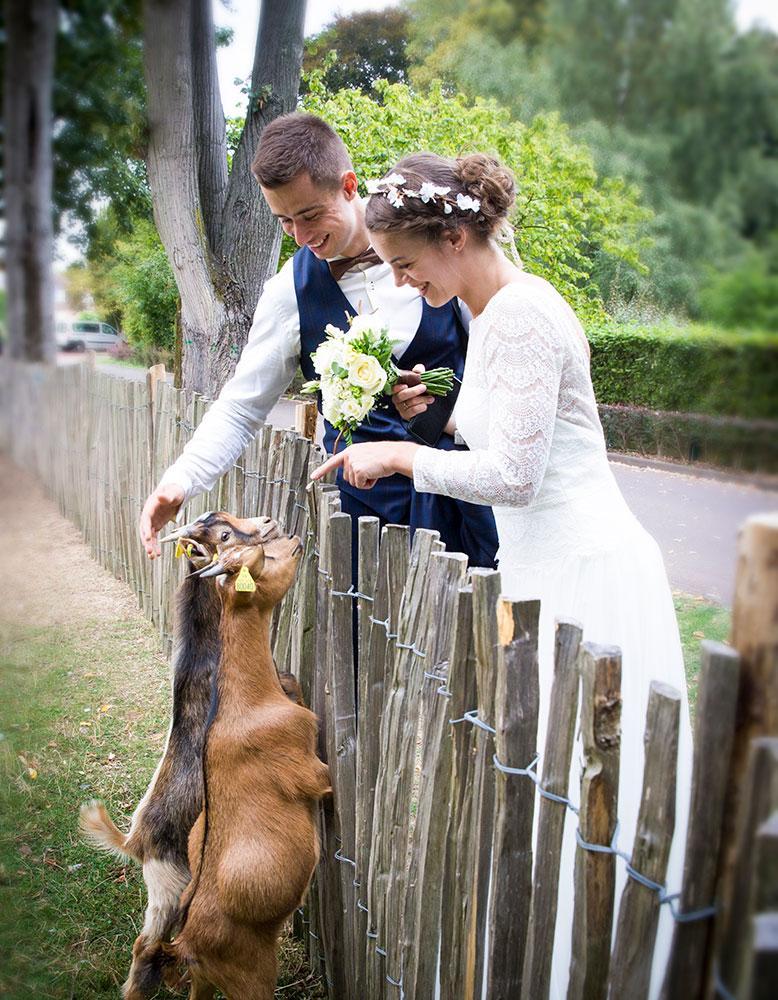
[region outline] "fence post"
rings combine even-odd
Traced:
[[[714,901],[720,850],[724,802],[733,739],[738,686],[739,658],[734,649],[706,639],[702,644],[702,658],[698,695],[691,795],[683,877],[683,886],[679,902],[681,913],[690,913],[709,907]],[[706,953],[709,947],[713,920],[707,919],[676,923],[662,993],[662,1000],[693,1000],[701,995],[705,978]]]
[[[539,808],[535,874],[522,980],[522,1000],[548,1000],[557,912],[560,863],[567,805],[541,797]],[[545,749],[541,759],[542,773],[541,786],[543,790],[567,798],[569,791],[570,772],[579,699],[578,655],[582,634],[582,627],[571,621],[559,621],[556,625],[554,678],[551,691]]]
[[[489,943],[487,957],[487,995],[497,997],[521,996],[523,962],[532,892],[532,833],[535,808],[535,786],[526,776],[512,775],[498,769],[495,773],[495,793],[491,896],[489,910]],[[497,616],[499,629],[495,707],[495,762],[514,768],[527,768],[536,753],[539,702],[538,635],[539,602],[514,603],[503,599],[497,605]],[[521,626],[522,621],[530,624],[526,631]]]
[[[148,433],[149,447],[148,464],[150,481],[153,489],[155,474],[154,464],[155,446],[155,415],[157,392],[157,388],[160,382],[165,382],[166,378],[165,366],[161,364],[152,365],[147,371],[146,381],[148,408]]]
[[[383,940],[379,935],[384,933],[383,917],[389,872],[388,848],[385,830],[381,820],[381,804],[386,801],[384,786],[388,778],[385,768],[385,707],[389,702],[395,655],[394,637],[399,626],[399,612],[410,559],[409,539],[410,533],[408,526],[387,525],[383,530],[379,556],[378,576],[371,625],[368,659],[369,677],[367,711],[363,714],[370,719],[371,729],[367,741],[370,764],[368,774],[372,779],[373,793],[365,804],[370,833],[370,848],[368,866],[363,873],[367,875],[368,934],[366,941],[367,974],[365,994],[372,1000],[382,997],[386,985]]]
[[[731,896],[718,928],[715,973],[729,991],[739,997],[747,995],[747,984],[749,976],[749,957],[753,948],[752,932],[752,919],[757,900],[756,853],[755,849],[758,829],[778,807],[778,738],[762,737],[752,741],[745,782],[740,798],[741,806],[737,821],[737,831]]]
[[[355,951],[354,929],[356,904],[355,882],[356,715],[355,711],[352,598],[348,595],[352,574],[351,548],[352,544],[351,516],[344,513],[334,513],[329,520],[330,545],[329,554],[330,586],[328,636],[330,648],[327,663],[327,730],[328,758],[332,780],[334,805],[337,815],[339,835],[338,849],[328,843],[331,853],[326,862],[339,865],[340,885],[340,921],[346,992],[343,996],[359,999],[353,975],[353,958]],[[333,935],[338,933],[338,927],[333,927]]]
[[[471,755],[472,735],[465,724],[449,724],[449,737],[452,760],[450,816],[443,879],[441,941],[447,942],[448,956],[446,960],[441,959],[441,1000],[462,1000],[467,948],[466,932],[471,923],[471,911],[475,901],[470,890],[475,877],[475,859],[470,839],[471,817],[473,810],[474,763]],[[471,585],[459,589],[448,675],[448,688],[450,692],[448,719],[459,719],[476,704],[477,696],[473,631],[473,598]]]
[[[315,440],[316,434],[318,414],[317,402],[313,401],[297,402],[295,408],[295,422],[294,429],[298,434],[311,441]]]
[[[675,687],[653,680],[650,686],[644,742],[646,748],[641,799],[630,863],[635,870],[658,885],[664,885],[675,824],[676,781],[681,694]],[[624,997],[640,1000],[648,995],[653,954],[659,918],[660,901],[657,892],[629,877],[620,902],[615,945],[611,961],[609,995],[614,1000]]]
[[[474,853],[475,869],[470,890],[473,897],[466,934],[465,968],[461,987],[463,999],[480,997],[485,964],[485,945],[488,893],[491,868],[490,846],[492,842],[494,797],[494,771],[492,766],[493,742],[492,735],[480,727],[473,727],[471,741],[474,754],[470,838],[469,849]],[[477,716],[491,727],[494,714],[494,691],[497,656],[495,638],[498,632],[496,612],[501,586],[500,573],[493,570],[474,569],[471,574],[473,590],[473,625],[477,683]]]
[[[451,643],[455,637],[459,603],[458,592],[466,573],[467,557],[459,553],[433,553],[430,559],[430,580],[431,602],[424,638],[421,689],[421,724],[419,728],[420,774],[415,798],[417,809],[411,849],[405,902],[403,982],[404,994],[409,997],[434,997],[440,936],[442,879],[451,790],[451,745],[448,739],[450,712],[446,678],[451,656]]]
[[[579,831],[585,843],[610,846],[616,829],[620,756],[621,682],[621,651],[617,648],[584,643],[581,648],[582,705],[581,722],[584,762],[581,784]],[[576,853],[574,919],[568,1000],[600,1000],[605,997],[608,976],[615,887],[615,858],[613,854],[595,852],[579,847]]]
[[[748,765],[751,741],[756,737],[778,737],[778,512],[750,517],[741,528],[738,541],[738,557],[733,611],[731,645],[740,653],[740,671],[736,727],[726,794],[718,884],[721,913],[716,923],[715,952],[721,952],[723,938],[730,933],[732,901],[737,891],[736,876],[738,842],[735,819],[742,813],[743,777]]]

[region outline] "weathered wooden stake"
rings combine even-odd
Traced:
[[[581,648],[582,703],[581,728],[585,764],[582,776],[579,823],[580,834],[586,843],[610,846],[616,828],[619,772],[621,701],[621,654],[618,648],[584,643]],[[615,857],[611,854],[590,851],[579,846],[576,858],[574,919],[568,1000],[600,1000],[605,997],[608,977],[615,883]]]
[[[645,759],[641,800],[631,858],[631,866],[639,873],[659,886],[664,884],[675,825],[676,781],[681,694],[677,689],[654,680],[650,686],[644,743]],[[609,998],[613,1000],[628,997],[640,1000],[648,995],[654,946],[659,918],[660,899],[657,892],[629,877],[621,898],[615,945],[610,967]]]

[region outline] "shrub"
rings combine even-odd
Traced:
[[[703,318],[728,327],[744,326],[778,331],[778,269],[771,269],[767,254],[752,251],[737,268],[726,273],[715,274],[700,294]]]
[[[699,324],[682,327],[669,325],[635,326],[589,326],[587,333],[591,347],[591,372],[598,402],[602,404],[625,404],[662,410],[761,419],[778,419],[778,334],[748,331],[737,333]]]
[[[640,271],[642,245],[636,230],[649,213],[638,204],[636,191],[618,178],[598,179],[589,150],[572,140],[569,130],[555,115],[538,116],[527,126],[512,119],[509,111],[494,101],[481,99],[470,102],[460,94],[448,95],[436,84],[425,93],[415,93],[403,84],[376,83],[377,100],[357,90],[326,91],[320,71],[310,75],[303,107],[327,120],[339,132],[350,152],[360,181],[379,176],[406,153],[427,149],[448,157],[479,150],[493,152],[516,173],[518,194],[514,219],[517,247],[529,271],[548,278],[582,316],[604,319],[600,291],[590,273],[597,254],[601,252]]]

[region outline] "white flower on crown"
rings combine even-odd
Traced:
[[[456,197],[457,206],[463,211],[469,210],[476,213],[480,210],[480,200],[459,192]]]
[[[382,179],[381,183],[386,185],[397,186],[404,185],[406,182],[406,178],[402,175],[398,173],[392,173]]]
[[[418,195],[424,203],[435,200],[437,196],[445,197],[450,192],[451,188],[443,186],[437,186],[431,182],[425,182],[420,185]]]
[[[387,191],[386,194],[388,200],[393,206],[398,208],[403,206],[404,200],[402,195],[396,187],[390,186]]]

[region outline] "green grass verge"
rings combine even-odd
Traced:
[[[5,627],[0,635],[0,949],[0,995],[9,1000],[42,1000],[116,998],[129,964],[132,943],[141,925],[145,906],[145,890],[139,866],[96,852],[80,842],[76,827],[80,802],[93,797],[104,798],[117,824],[124,828],[155,767],[164,742],[168,713],[168,671],[164,660],[156,654],[151,627],[139,621],[117,621],[109,631],[104,621],[66,629],[37,630],[24,625]],[[294,1000],[324,996],[308,972],[300,944],[289,937],[282,942],[280,996]]]
[[[727,608],[684,594],[674,593],[674,601],[682,645],[690,707],[693,719],[696,706],[698,681],[701,658],[700,643],[702,639],[726,641],[729,635],[731,622],[731,613]]]

